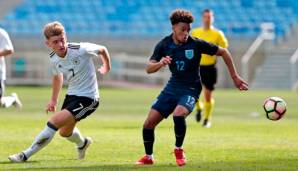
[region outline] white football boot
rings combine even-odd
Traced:
[[[77,159],[80,160],[81,160],[85,158],[86,151],[90,145],[93,141],[91,137],[86,137],[85,140],[83,147],[77,148],[78,155]]]
[[[8,159],[12,162],[17,163],[21,163],[26,161],[27,159],[27,158],[23,152],[15,154],[14,154],[8,157]]]

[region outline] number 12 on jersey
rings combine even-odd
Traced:
[[[185,67],[184,69],[185,63],[184,61],[176,61],[177,70],[180,71],[184,71]]]

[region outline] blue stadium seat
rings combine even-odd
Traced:
[[[73,1],[69,0],[65,1],[49,0],[24,0],[18,7],[11,11],[0,21],[0,25],[13,34],[40,34],[40,30],[45,23],[56,20],[60,21],[66,25],[67,32],[71,34],[78,34],[82,35],[89,34],[98,34],[118,36],[159,36],[170,32],[170,23],[168,19],[171,11],[177,8],[184,8],[192,11],[196,18],[195,27],[200,24],[199,20],[202,10],[209,7],[215,11],[216,19],[216,26],[228,34],[242,36],[256,36],[260,31],[259,25],[263,22],[272,22],[276,24],[276,32],[278,36],[284,36],[297,21],[298,15],[298,2],[295,0],[221,0],[197,1],[179,0],[120,0],[77,0]]]

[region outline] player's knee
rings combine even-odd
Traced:
[[[146,120],[143,125],[143,128],[150,129],[154,129],[156,127],[156,123],[152,121],[148,120]]]
[[[183,116],[185,117],[191,112],[187,111],[189,110],[184,107],[179,107],[177,108],[176,108],[173,114],[173,116]]]
[[[59,132],[60,136],[64,137],[68,137],[72,135],[72,132],[68,130],[60,129]]]
[[[53,115],[48,121],[49,122],[55,126],[55,127],[59,129],[60,128],[62,124],[60,122],[59,118],[57,118],[57,117]]]
[[[181,116],[186,117],[190,114],[187,112],[176,112],[178,113],[173,113],[173,116]]]

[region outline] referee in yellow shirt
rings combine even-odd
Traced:
[[[214,108],[215,101],[214,101],[212,93],[214,89],[214,85],[216,84],[217,79],[216,56],[212,56],[203,54],[201,59],[200,66],[200,73],[204,91],[205,99],[204,103],[200,98],[196,104],[197,108],[196,120],[200,123],[201,117],[201,113],[204,108],[204,113],[203,127],[210,128],[211,126],[211,115]],[[214,18],[213,11],[209,9],[205,9],[202,13],[202,27],[196,28],[191,32],[192,36],[201,39],[219,46],[223,48],[228,48],[228,42],[222,31],[221,31],[213,27]]]

